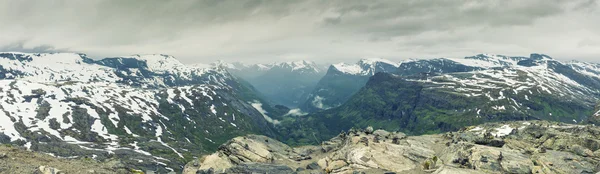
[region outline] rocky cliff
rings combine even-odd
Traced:
[[[409,136],[399,132],[389,132],[382,130],[374,130],[370,127],[363,130],[353,129],[317,146],[290,147],[277,141],[264,136],[252,135],[236,138],[221,146],[216,153],[191,162],[184,168],[184,173],[594,173],[600,171],[600,128],[589,125],[585,126],[543,121],[490,123],[464,128],[459,131],[433,135]]]

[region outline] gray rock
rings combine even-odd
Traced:
[[[366,134],[372,134],[374,132],[374,128],[370,126],[366,128],[365,131]]]
[[[385,138],[385,139],[389,138],[390,134],[390,133],[384,130],[377,130],[373,132],[373,136],[374,135],[381,138],[381,139]]]
[[[362,137],[359,142],[365,145],[366,146],[370,145],[369,144],[369,141],[367,137]]]
[[[272,164],[260,163],[245,163],[233,167],[228,169],[225,173],[264,173],[291,174],[296,173],[290,167],[283,165]]]
[[[594,156],[594,153],[590,150],[586,148],[579,145],[574,145],[571,147],[571,151],[576,154],[583,157],[589,157]]]
[[[203,170],[199,170],[195,173],[198,174],[214,174],[215,172],[213,168],[209,168],[211,169]]]
[[[392,143],[395,144],[399,144],[400,142],[400,140],[402,140],[406,138],[406,134],[405,134],[401,132],[397,132],[393,133],[392,135],[390,135],[392,139]]]
[[[308,164],[306,167],[306,169],[313,170],[317,170],[322,168],[318,165],[318,163],[316,162],[315,162]]]
[[[59,170],[55,168],[45,166],[41,166],[33,173],[38,174],[61,174],[60,170]]]
[[[510,122],[492,123],[466,128],[459,131],[433,135],[412,136],[408,137],[403,133],[396,132],[390,133],[383,130],[372,131],[368,130],[351,130],[323,143],[319,146],[306,146],[294,148],[279,144],[274,140],[270,140],[266,143],[259,143],[260,137],[250,138],[226,145],[231,147],[223,148],[217,154],[224,154],[223,159],[232,163],[212,163],[216,164],[230,164],[226,169],[218,171],[233,173],[311,173],[315,172],[350,173],[420,172],[429,173],[545,173],[592,173],[600,171],[600,162],[597,157],[600,156],[600,128],[592,126],[571,125],[541,121],[530,121],[526,122]],[[502,136],[493,136],[489,132],[505,126],[514,128],[510,135]],[[311,164],[297,168],[298,162],[289,159],[305,161]],[[252,144],[247,148],[243,148],[243,144]],[[205,166],[206,160],[198,166]]]

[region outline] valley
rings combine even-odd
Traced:
[[[532,54],[528,57],[514,57],[482,54],[463,58],[447,58],[408,60],[397,63],[382,59],[363,59],[355,64],[332,64],[327,70],[313,62],[303,61],[253,65],[219,62],[208,65],[186,65],[169,55],[139,55],[94,59],[75,53],[28,53],[0,52],[0,111],[0,142],[6,146],[9,156],[34,153],[41,158],[62,161],[46,166],[35,163],[20,169],[13,168],[17,159],[3,158],[0,172],[37,171],[48,167],[63,171],[75,170],[63,167],[64,160],[90,162],[99,173],[130,172],[243,173],[247,172],[270,173],[351,173],[355,172],[378,173],[388,172],[417,173],[495,172],[520,173],[536,172],[549,173],[598,172],[596,127],[590,124],[598,124],[597,103],[600,99],[600,64],[580,62],[562,62],[542,54]],[[553,161],[546,154],[561,155],[576,162]],[[568,145],[564,142],[579,142],[578,146]],[[576,132],[582,134],[578,137],[568,137]],[[476,151],[480,156],[464,155]],[[528,161],[518,166],[514,161]],[[488,162],[480,162],[485,157]]]

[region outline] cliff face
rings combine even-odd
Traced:
[[[596,106],[594,111],[592,115],[588,120],[589,123],[597,125],[600,125],[600,104],[599,102]]]
[[[224,173],[238,172],[247,173],[256,172],[279,173],[312,173],[316,172],[337,173],[383,173],[387,172],[410,173],[594,173],[600,171],[598,157],[600,157],[600,127],[576,125],[542,121],[490,123],[464,128],[459,131],[434,135],[408,136],[399,132],[390,132],[369,128],[362,130],[353,129],[317,146],[290,147],[277,141],[264,136],[252,135],[236,138],[221,146],[219,151],[213,154],[189,163],[184,169],[184,173]]]

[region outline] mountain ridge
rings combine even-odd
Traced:
[[[124,57],[117,57],[95,60],[89,59],[83,54],[62,53],[52,54],[34,54],[0,53],[0,74],[8,74],[1,79],[0,123],[0,142],[24,147],[28,149],[67,158],[85,156],[99,161],[118,157],[127,167],[139,169],[158,169],[163,172],[180,171],[183,164],[198,154],[202,154],[217,149],[219,144],[233,137],[250,133],[256,133],[274,136],[273,124],[265,120],[265,114],[257,110],[251,103],[264,101],[252,89],[221,67],[201,68],[185,66],[171,56],[159,55]],[[260,108],[277,115],[270,106],[265,105]]]
[[[509,63],[493,64],[489,68],[466,66],[467,63],[460,63],[444,59],[417,60],[401,64],[400,70],[393,73],[379,73],[371,77],[364,87],[338,107],[310,114],[290,123],[290,127],[283,127],[280,131],[289,136],[290,144],[308,144],[316,142],[312,133],[317,132],[317,139],[327,139],[333,137],[340,131],[356,127],[365,127],[370,125],[374,127],[400,131],[412,134],[426,134],[457,130],[461,127],[492,121],[524,120],[549,120],[570,123],[584,123],[591,115],[595,105],[600,99],[600,78],[591,73],[595,73],[592,68],[573,69],[570,63],[565,63],[543,56],[533,54],[529,57],[516,57],[498,56],[494,59],[474,59],[468,60],[470,64],[483,64],[487,61],[509,60]],[[518,64],[524,62],[535,62],[535,64]]]
[[[362,87],[364,86],[370,76],[378,72],[392,72],[396,70],[398,63],[383,59],[363,59],[354,64],[346,64],[344,63],[331,65],[324,77],[320,79],[315,88],[308,96],[307,100],[298,107],[307,112],[314,112],[328,109],[336,107],[343,103]]]
[[[228,63],[222,62],[213,64],[224,67],[234,75],[243,79],[253,86],[272,104],[285,106],[289,108],[296,108],[300,103],[305,101],[309,92],[312,91],[317,82],[324,74],[323,70],[316,63],[309,61],[293,61],[287,62],[265,64],[258,64],[248,65],[241,63]]]

